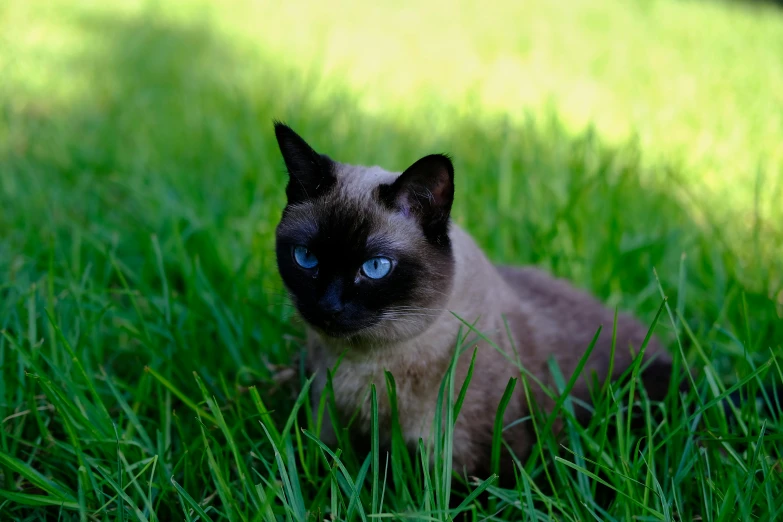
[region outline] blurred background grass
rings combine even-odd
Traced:
[[[239,392],[225,382],[258,383],[271,394],[277,363],[288,364],[302,332],[285,300],[274,263],[273,234],[284,200],[285,173],[272,134],[271,118],[285,119],[317,149],[338,160],[402,170],[421,155],[440,150],[454,155],[457,172],[455,219],[466,226],[495,261],[539,264],[650,320],[660,303],[654,267],[666,291],[702,341],[724,378],[732,382],[751,369],[733,360],[748,349],[760,362],[781,349],[783,302],[783,11],[767,3],[656,0],[627,2],[501,2],[488,9],[477,2],[383,2],[181,1],[5,0],[0,7],[0,325],[18,345],[44,357],[51,378],[66,383],[73,368],[43,310],[48,309],[92,377],[105,367],[146,422],[166,424],[153,397],[173,397],[142,371],[149,364],[186,393],[199,393],[190,373],[196,370],[219,399],[231,402]],[[39,401],[26,363],[3,338],[0,419]],[[24,420],[3,432],[3,451],[29,458],[21,439],[36,440],[41,426]],[[95,378],[100,394],[111,397],[100,377]],[[675,329],[668,322],[661,327],[664,338]]]
[[[341,160],[402,169],[418,156],[439,148],[456,156],[460,190],[455,214],[499,261],[542,262],[606,296],[640,282],[615,270],[620,251],[636,252],[644,243],[669,242],[646,266],[642,279],[648,281],[653,264],[666,275],[677,272],[680,253],[694,253],[686,236],[705,236],[737,266],[729,267],[746,288],[781,302],[779,269],[783,251],[783,147],[779,146],[783,132],[783,20],[777,7],[759,3],[650,1],[599,5],[581,1],[504,3],[489,11],[474,3],[325,3],[232,1],[225,3],[168,0],[163,2],[5,2],[2,8],[0,157],[6,266],[16,266],[9,255],[30,254],[48,235],[67,236],[72,258],[91,241],[139,255],[151,232],[161,234],[166,252],[175,229],[206,240],[194,252],[233,275],[242,267],[244,280],[278,288],[270,247],[285,181],[268,123],[274,116],[288,121],[320,149]],[[601,171],[622,172],[630,184],[610,206],[589,180]],[[573,198],[595,200],[582,216],[571,207]]]

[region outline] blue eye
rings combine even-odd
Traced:
[[[310,250],[303,246],[296,246],[293,251],[294,257],[297,264],[303,268],[308,269],[315,268],[318,264],[318,259]]]
[[[366,261],[362,266],[362,271],[364,275],[371,279],[380,279],[386,276],[391,270],[392,264],[390,259],[383,257],[375,257]]]

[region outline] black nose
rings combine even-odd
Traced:
[[[342,297],[342,289],[340,284],[336,283],[329,286],[319,302],[319,307],[324,314],[333,318],[338,316],[343,312],[344,308]]]
[[[336,318],[342,313],[344,308],[341,302],[333,302],[323,303],[322,301],[321,309],[324,314],[332,318]]]

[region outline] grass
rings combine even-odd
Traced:
[[[366,520],[380,518],[446,519],[450,506],[477,520],[736,520],[773,520],[783,509],[779,412],[758,413],[749,399],[727,413],[721,400],[730,391],[753,397],[764,383],[780,384],[783,335],[783,175],[783,67],[783,14],[762,4],[660,1],[607,4],[504,3],[493,14],[467,2],[457,14],[443,4],[262,3],[130,2],[115,5],[86,1],[37,3],[13,0],[0,5],[0,389],[0,520]],[[644,318],[691,371],[691,393],[650,404],[639,389],[603,387],[596,395],[594,416],[586,428],[569,421],[570,400],[557,402],[566,416],[564,442],[544,435],[530,460],[519,464],[513,487],[453,475],[449,463],[451,413],[434,443],[409,456],[397,442],[388,456],[371,436],[367,458],[343,443],[338,450],[321,445],[306,393],[308,383],[298,360],[303,332],[282,290],[274,263],[273,234],[283,203],[285,177],[270,125],[273,117],[284,119],[318,148],[341,160],[399,169],[433,150],[453,153],[457,171],[456,216],[495,261],[537,264]],[[443,409],[458,410],[460,382],[444,379]],[[621,399],[634,396],[645,426],[633,431]],[[779,410],[772,395],[766,395],[767,410]],[[549,420],[535,419],[542,434]]]

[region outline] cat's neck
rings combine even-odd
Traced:
[[[461,315],[462,319],[466,321],[474,321],[480,316],[486,316],[494,313],[499,309],[508,309],[506,305],[511,301],[515,302],[519,299],[514,292],[510,289],[497,270],[495,266],[474,241],[472,237],[456,223],[452,223],[450,233],[455,264],[455,272],[449,299],[446,307],[448,312]]]

